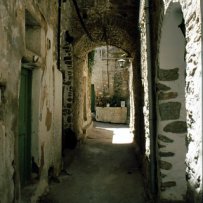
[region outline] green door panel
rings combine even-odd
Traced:
[[[20,95],[19,100],[19,141],[18,139],[19,147],[19,159],[20,173],[21,185],[25,185],[27,181],[28,181],[30,177],[31,167],[31,89],[32,77],[32,73],[30,70],[22,68],[21,73]]]

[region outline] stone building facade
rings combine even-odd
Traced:
[[[126,54],[123,51],[111,46],[107,48],[106,45],[95,49],[94,58],[94,63],[92,67],[92,75],[91,84],[94,85],[95,97],[95,106],[107,106],[107,102],[111,107],[121,106],[121,101],[125,101],[125,107],[128,102],[129,98],[129,87],[128,83],[129,79],[129,72],[128,68],[130,67],[130,63],[128,57],[125,61],[121,56]],[[123,64],[119,64],[119,60],[122,58],[124,60]]]
[[[48,178],[51,172],[56,175],[60,172],[61,164],[61,132],[62,120],[61,116],[62,102],[62,77],[57,65],[57,43],[56,39],[57,33],[57,1],[31,1],[0,1],[0,16],[1,22],[0,26],[1,46],[0,53],[1,57],[0,66],[0,89],[1,93],[0,112],[0,158],[1,162],[0,171],[0,202],[4,203],[11,202],[36,202],[38,196],[44,192],[48,185]],[[26,185],[32,183],[33,185],[32,194],[26,189],[26,196],[23,195],[23,190]]]

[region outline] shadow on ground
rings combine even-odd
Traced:
[[[85,143],[77,147],[77,148],[74,152],[74,159],[72,159],[71,164],[67,162],[65,164],[67,173],[60,176],[60,183],[52,183],[50,186],[50,191],[46,196],[41,198],[38,202],[45,203],[118,203],[142,203],[147,202],[146,199],[144,190],[143,181],[135,156],[134,144],[112,144],[112,140],[114,133],[114,129],[119,129],[119,125],[95,123],[95,126],[88,135]],[[66,156],[65,159],[69,160]]]

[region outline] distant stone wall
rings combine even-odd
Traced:
[[[113,59],[111,59],[107,61],[107,57],[106,52],[107,52],[107,48],[106,46],[102,46],[95,49],[95,53],[94,64],[92,68],[92,84],[96,85],[95,86],[95,93],[97,98],[103,98],[106,96],[112,97],[114,93],[114,75],[116,70],[115,68],[116,64],[116,60],[114,59],[108,54],[108,58],[112,58]]]
[[[126,54],[124,51],[112,46],[109,46],[108,51],[108,62],[107,59],[107,53],[106,55],[107,50],[106,46],[103,46],[95,49],[95,53],[94,64],[92,68],[92,84],[94,84],[96,97],[96,106],[104,106],[108,103],[112,106],[120,106],[120,101],[124,100],[128,106],[129,109],[129,65],[130,67],[129,59],[126,59],[125,62],[124,67],[120,67],[118,61],[122,54]]]

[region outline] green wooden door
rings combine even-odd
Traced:
[[[30,70],[22,68],[21,75],[20,93],[19,102],[19,154],[19,158],[20,174],[21,184],[22,186],[26,184],[30,177],[31,169],[31,91],[32,73]]]

